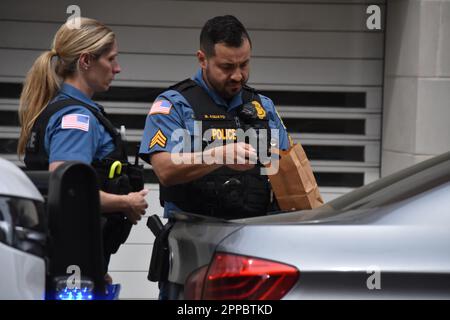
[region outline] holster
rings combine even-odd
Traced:
[[[148,277],[148,281],[159,282],[157,281],[163,282],[167,281],[168,277],[169,265],[169,248],[168,237],[171,229],[174,224],[175,223],[170,221],[163,226],[158,216],[154,215],[148,218],[147,225],[155,235],[155,239],[153,247],[151,260],[149,268]],[[156,224],[159,227],[155,227]],[[150,225],[153,224],[153,227]]]
[[[93,165],[96,170],[101,190],[107,193],[125,195],[131,192],[138,192],[144,188],[143,169],[143,165],[133,165],[126,162],[122,162],[122,173],[111,180],[108,176],[111,166],[116,160],[107,158],[96,162]],[[132,224],[123,212],[106,213],[102,218],[103,238],[105,260],[108,265],[110,255],[117,252],[121,244],[125,243],[131,231]]]

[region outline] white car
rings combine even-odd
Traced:
[[[46,268],[45,259],[46,229],[44,205],[44,199],[36,187],[25,174],[16,166],[10,162],[0,158],[0,271],[0,299],[44,299],[45,295]]]
[[[104,277],[102,237],[100,217],[99,191],[96,174],[92,167],[79,162],[66,162],[51,173],[47,171],[24,172],[10,162],[0,158],[0,299],[51,299],[70,300],[117,299],[121,285],[106,285]]]

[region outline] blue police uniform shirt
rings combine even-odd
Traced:
[[[53,114],[50,118],[46,128],[44,146],[49,158],[49,164],[56,161],[66,161],[75,160],[90,164],[95,160],[100,160],[112,152],[115,148],[112,137],[94,115],[93,113],[83,106],[79,105],[71,105],[65,107]],[[64,83],[56,96],[51,102],[73,98],[81,101],[99,110],[99,107],[88,97],[78,89],[66,83]]]
[[[194,129],[194,123],[195,117],[194,112],[190,105],[180,93],[174,90],[167,90],[157,97],[146,119],[145,127],[140,147],[140,154],[150,155],[154,153],[163,151],[170,152],[177,146],[176,152],[180,152],[180,143],[178,139],[172,140],[172,133],[179,128],[187,130],[193,141],[197,135],[203,134],[198,128]],[[269,120],[269,127],[272,129],[279,129],[278,148],[286,150],[289,146],[289,138],[285,127],[277,112],[271,99],[260,94],[262,105],[266,112]],[[207,91],[217,105],[224,107],[228,112],[242,105],[242,92],[233,97],[228,103],[213,90],[209,88],[202,78],[202,69],[199,69],[192,79]],[[165,202],[164,207],[164,215],[167,219],[174,210],[179,210],[172,202]],[[192,152],[192,150],[186,150],[186,152]],[[194,147],[193,142],[190,147]]]

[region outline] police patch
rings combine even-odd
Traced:
[[[164,135],[160,129],[156,132],[156,133],[151,140],[149,145],[149,149],[150,149],[156,145],[158,145],[163,148],[165,148],[167,140],[166,136]]]
[[[255,108],[256,109],[258,118],[262,120],[263,119],[266,117],[266,112],[264,108],[263,108],[259,102],[254,100],[254,101],[251,102],[252,104]]]
[[[237,139],[236,133],[236,129],[231,129],[227,128],[229,129],[211,129],[211,135],[213,140],[231,140],[236,141]]]
[[[150,110],[149,115],[158,114],[165,114],[165,115],[169,114],[171,109],[172,105],[168,100],[159,100],[154,102]]]

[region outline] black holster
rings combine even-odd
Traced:
[[[154,215],[148,218],[147,225],[151,230],[155,236],[155,239],[153,247],[151,260],[149,268],[148,277],[148,281],[159,282],[163,282],[167,281],[168,277],[169,265],[169,257],[170,253],[169,248],[168,237],[171,229],[175,222],[169,220],[169,222],[163,226],[158,216]]]

